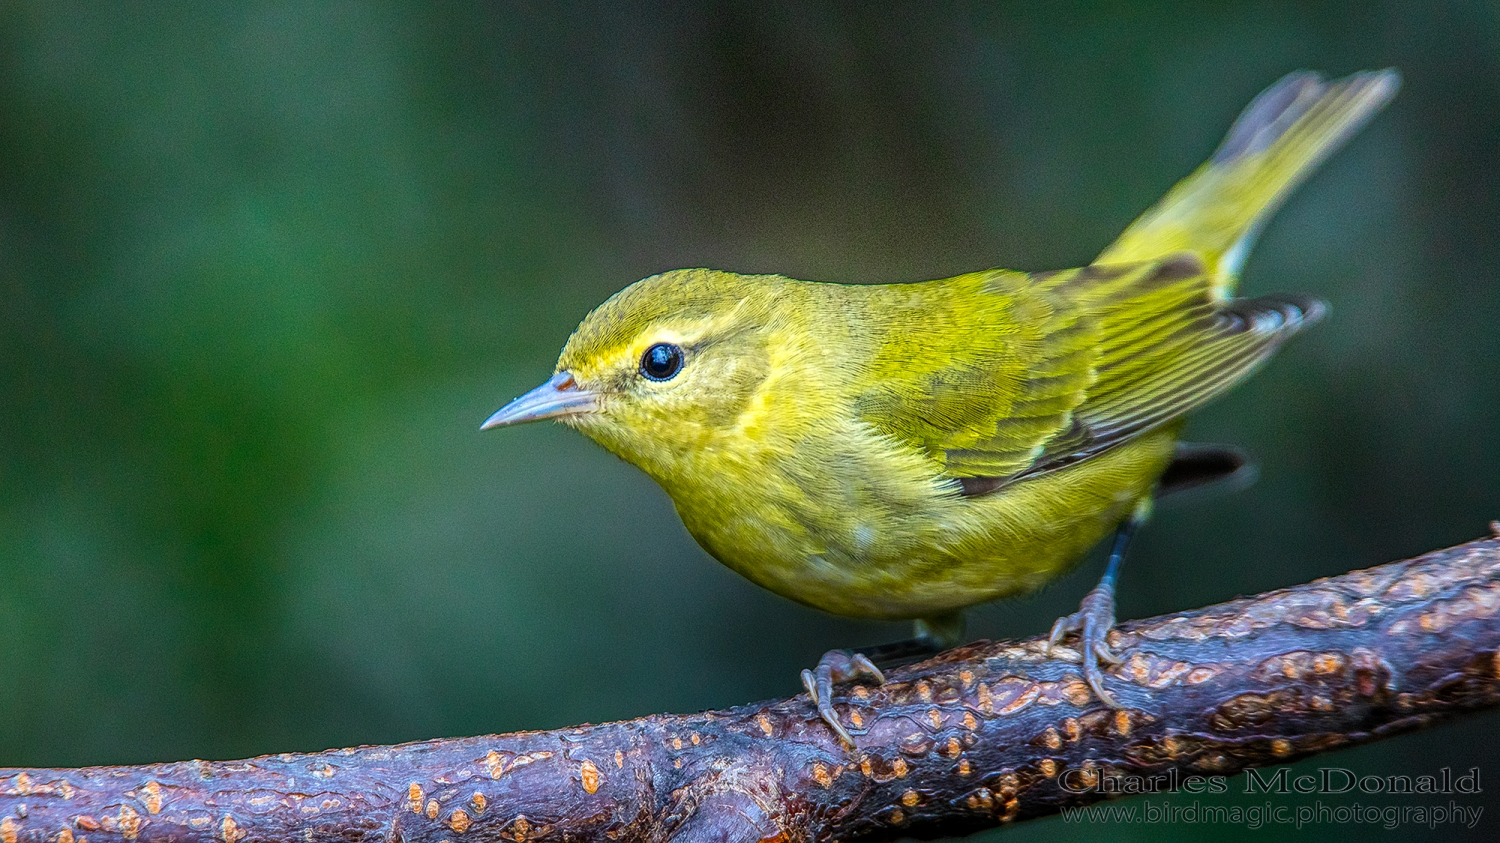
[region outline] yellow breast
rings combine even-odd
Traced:
[[[834,614],[885,619],[920,618],[1033,590],[1066,571],[1146,497],[1171,458],[1176,425],[1145,435],[1080,464],[1021,480],[986,495],[963,498],[955,481],[940,474],[935,463],[919,452],[849,419],[820,431],[804,430],[787,442],[764,436],[719,444],[715,476],[661,478],[691,535],[715,558],[752,581],[787,598]]]

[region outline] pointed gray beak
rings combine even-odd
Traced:
[[[594,394],[578,386],[570,372],[562,371],[555,375],[546,383],[518,397],[488,418],[481,426],[481,430],[591,412],[597,409]]]

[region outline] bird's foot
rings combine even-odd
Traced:
[[[1050,656],[1053,647],[1071,632],[1078,632],[1080,637],[1078,648],[1085,680],[1100,700],[1112,708],[1123,708],[1104,687],[1101,661],[1115,666],[1124,661],[1108,647],[1107,636],[1115,624],[1113,586],[1106,582],[1102,582],[1085,596],[1077,612],[1058,619],[1052,627],[1044,652]]]
[[[851,650],[842,649],[827,651],[820,659],[816,669],[801,671],[802,682],[822,718],[848,748],[853,749],[855,744],[853,738],[840,722],[831,702],[834,685],[865,678],[872,679],[876,685],[885,683],[884,675],[871,659],[864,654]]]

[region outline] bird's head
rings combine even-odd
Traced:
[[[720,436],[735,429],[770,369],[773,351],[770,339],[778,330],[778,295],[788,284],[778,276],[746,276],[706,270],[678,270],[640,280],[611,297],[585,318],[564,346],[552,378],[499,410],[484,423],[482,430],[552,418],[576,428],[609,450],[663,482],[702,461]]]

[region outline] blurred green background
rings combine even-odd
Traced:
[[[1394,105],[1311,180],[1272,222],[1246,269],[1246,292],[1305,291],[1331,300],[1333,317],[1289,346],[1261,375],[1193,419],[1191,437],[1242,444],[1259,457],[1262,480],[1248,491],[1163,511],[1142,537],[1121,585],[1121,616],[1150,616],[1398,558],[1480,536],[1500,506],[1500,9],[1496,3],[864,4],[605,2],[3,4],[0,23],[0,765],[76,765],[212,758],[534,728],[722,706],[797,692],[796,674],[827,648],[895,639],[903,627],[836,620],[771,597],[712,562],[686,535],[665,496],[642,475],[565,429],[544,426],[480,435],[480,420],[546,376],[567,334],[590,307],[639,276],[695,265],[848,282],[917,280],[995,266],[1042,270],[1083,263],[1209,152],[1243,104],[1289,70],[1400,67],[1407,83]],[[1374,775],[1487,765],[1500,747],[1493,714],[1323,760]],[[970,630],[985,637],[1033,635],[1074,606],[1099,573],[1098,558],[1040,596],[978,611]],[[1055,819],[1018,828],[1009,839],[1263,839],[1269,832],[1220,827],[1068,826]],[[1400,837],[1493,838],[1500,816],[1476,830],[1404,829]]]

